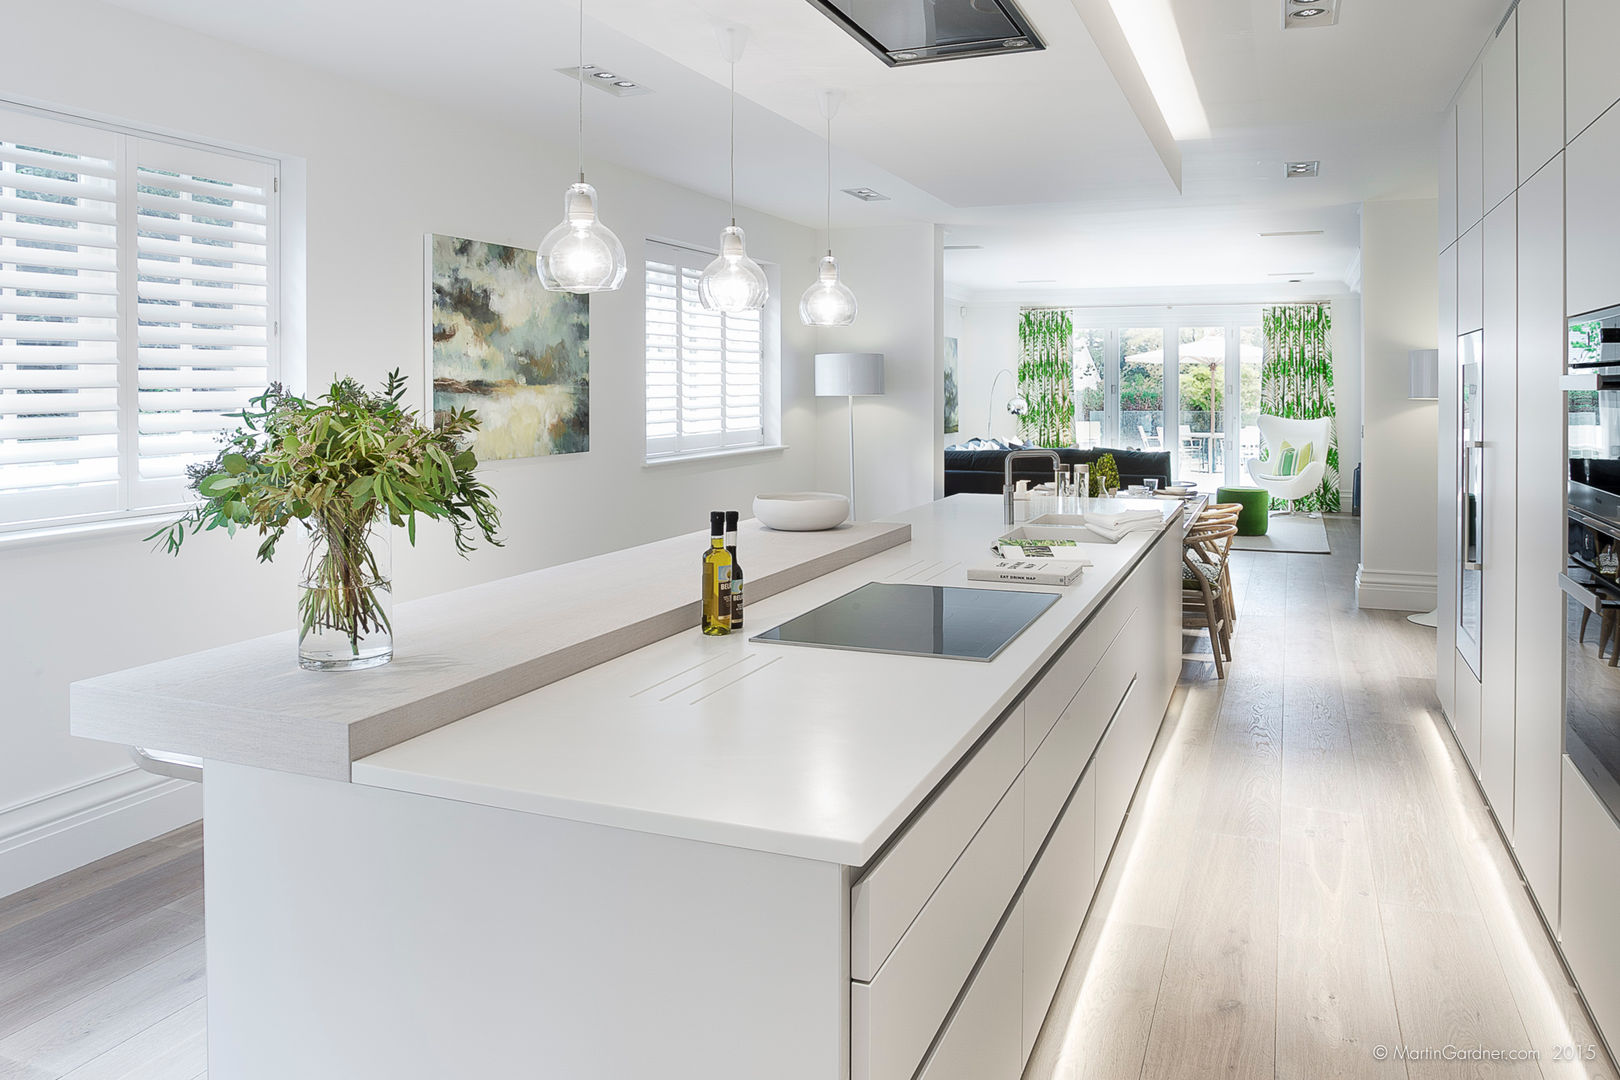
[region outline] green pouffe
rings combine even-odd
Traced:
[[[1242,508],[1237,519],[1237,533],[1241,536],[1259,536],[1268,533],[1270,494],[1261,487],[1218,487],[1215,497],[1216,503],[1238,503]]]

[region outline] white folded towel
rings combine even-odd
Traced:
[[[1138,510],[1128,510],[1112,512],[1088,512],[1083,515],[1086,526],[1099,525],[1108,529],[1118,529],[1128,523],[1142,522],[1159,523],[1163,521],[1163,514],[1158,508],[1146,508]]]
[[[1150,519],[1140,518],[1122,523],[1117,527],[1111,528],[1088,518],[1086,529],[1114,543],[1124,536],[1134,532],[1151,531],[1159,527],[1164,519],[1156,514]]]

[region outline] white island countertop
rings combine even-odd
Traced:
[[[1126,576],[1152,542],[1180,520],[1184,504],[1171,500],[1094,503],[1096,510],[1158,508],[1165,525],[1087,548],[1094,565],[1070,588],[970,582],[966,567],[990,561],[991,542],[1004,531],[1000,496],[958,495],[893,517],[912,526],[911,541],[747,607],[747,633],[707,638],[694,628],[353,762],[353,783],[851,866],[864,866]],[[1059,593],[1060,599],[989,663],[791,646],[748,640],[755,635],[873,580]]]

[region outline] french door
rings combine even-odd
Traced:
[[[1085,312],[1077,312],[1074,348],[1076,391],[1075,444],[1085,448],[1101,446],[1169,452],[1173,478],[1197,483],[1202,490],[1244,482],[1246,461],[1259,455],[1258,423],[1263,345],[1262,332],[1254,315],[1168,321],[1153,326],[1147,320],[1086,328]]]

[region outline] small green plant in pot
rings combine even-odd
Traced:
[[[435,428],[424,427],[404,404],[405,380],[397,370],[389,374],[380,393],[371,393],[351,378],[339,379],[318,401],[305,400],[274,384],[242,412],[243,427],[226,441],[215,459],[187,471],[200,501],[177,520],[148,538],[177,555],[188,535],[215,529],[253,529],[262,537],[257,559],[269,563],[289,526],[296,520],[309,529],[310,549],[301,581],[299,666],[319,670],[357,669],[385,664],[393,657],[389,527],[404,526],[414,546],[418,515],[451,523],[458,552],[470,553],[478,535],[498,547],[499,514],[491,490],[476,478],[477,456],[465,445],[480,423],[472,410],[449,411]]]
[[[1102,497],[1118,489],[1120,485],[1120,478],[1115,458],[1110,454],[1103,454],[1093,464],[1090,471],[1090,496],[1095,497]]]

